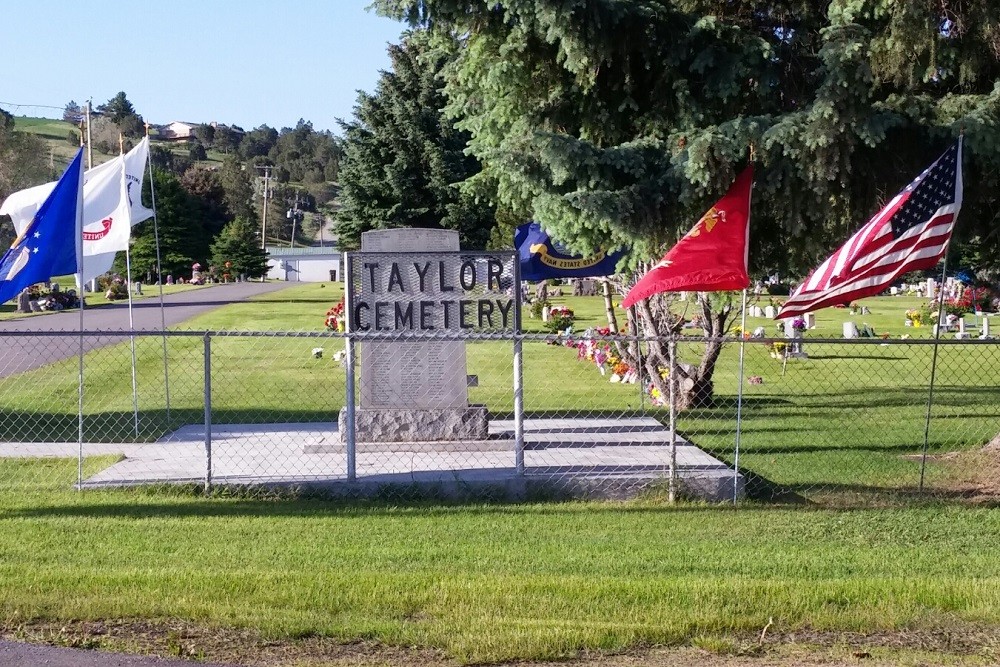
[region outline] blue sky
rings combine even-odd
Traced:
[[[60,108],[72,99],[81,104],[91,97],[95,106],[124,90],[140,114],[153,124],[177,120],[234,124],[249,129],[265,124],[278,128],[292,126],[301,118],[311,121],[316,129],[339,130],[335,119],[350,117],[358,89],[372,91],[379,71],[390,66],[384,47],[397,39],[405,26],[365,10],[371,0],[286,0],[277,3],[260,0],[179,0],[157,3],[90,3],[50,0],[0,0],[0,50],[0,107],[15,115],[60,116],[62,111],[29,105],[50,105]]]

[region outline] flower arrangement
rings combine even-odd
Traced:
[[[794,331],[802,332],[806,330],[806,323],[805,319],[801,317],[796,317],[792,322],[792,327]]]
[[[325,328],[330,331],[338,332],[344,332],[346,325],[346,319],[344,315],[345,309],[345,302],[341,300],[327,311],[325,321]]]
[[[544,325],[547,329],[553,333],[571,329],[575,321],[575,313],[569,308],[565,306],[552,306],[549,311],[549,319]]]
[[[782,342],[775,342],[771,344],[771,350],[770,355],[772,358],[779,359],[783,358],[785,354],[787,348],[787,344]]]
[[[920,309],[910,309],[905,312],[906,321],[909,322],[908,326],[918,327],[929,325],[931,320],[930,309],[926,306]]]
[[[970,312],[982,312],[990,309],[993,296],[991,291],[987,288],[969,288],[964,291],[961,297],[957,298],[951,298],[944,301],[944,308],[945,312],[959,317]]]

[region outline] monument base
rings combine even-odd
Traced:
[[[402,408],[376,409],[355,408],[355,442],[383,443],[402,442],[475,441],[488,440],[489,434],[487,408],[482,405],[471,405],[463,408],[408,409]],[[346,408],[342,408],[339,415],[338,424],[347,424]],[[340,431],[342,442],[344,431]]]

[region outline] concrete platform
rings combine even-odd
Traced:
[[[445,498],[484,495],[514,499],[542,496],[602,498],[630,498],[652,487],[666,488],[670,468],[669,431],[653,418],[617,419],[528,419],[525,423],[524,473],[516,470],[512,420],[492,420],[488,442],[450,443],[438,449],[425,442],[407,450],[406,443],[377,443],[373,449],[358,448],[356,456],[356,479],[347,480],[347,459],[335,422],[302,424],[216,425],[212,426],[211,479],[213,484],[317,487],[333,495],[391,497],[396,492],[424,492]],[[151,444],[84,444],[84,456],[119,453],[125,458],[83,481],[85,488],[128,486],[155,483],[205,482],[209,467],[202,425],[189,425]],[[743,495],[744,477],[683,438],[677,438],[678,477],[687,494],[710,501],[726,501]],[[77,456],[77,443],[0,443],[0,456]]]

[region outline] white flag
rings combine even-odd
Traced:
[[[148,157],[149,141],[147,136],[130,152],[87,171],[84,175],[84,231],[83,252],[84,258],[83,277],[84,283],[110,270],[116,252],[127,248],[131,227],[153,216],[153,211],[141,204],[141,188]],[[55,186],[54,182],[12,193],[0,206],[0,213],[9,215],[18,234],[30,223],[38,209]]]
[[[143,138],[137,146],[128,153],[84,172],[84,232],[103,229],[102,220],[118,208],[123,195],[127,197],[130,226],[152,217],[153,212],[141,204],[141,186],[147,162],[149,146],[148,138]],[[32,220],[38,209],[55,186],[55,181],[13,193],[0,206],[0,214],[10,215],[18,234]],[[89,245],[104,238],[108,235],[101,233],[84,242],[84,255],[93,255],[109,251],[108,244],[99,244],[88,250]],[[123,250],[126,244],[121,244],[114,250]],[[121,184],[124,178],[124,190]]]

